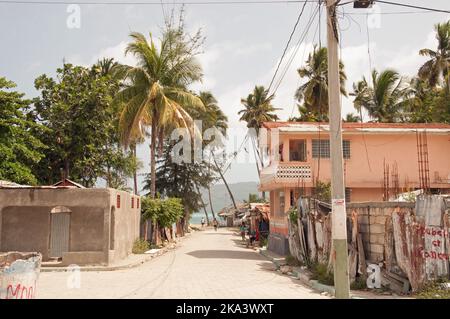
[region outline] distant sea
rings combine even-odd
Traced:
[[[195,224],[200,225],[201,223],[202,216],[203,217],[205,217],[205,214],[203,213],[194,213],[191,215],[190,224]]]

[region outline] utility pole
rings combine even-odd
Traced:
[[[336,6],[340,0],[326,0],[327,16],[328,70],[328,84],[329,113],[331,164],[332,220],[332,228],[333,250],[332,256],[334,263],[334,271],[335,297],[339,299],[349,299],[349,293],[348,255],[347,240],[346,211],[343,166],[341,110],[338,45],[339,38],[336,14]]]

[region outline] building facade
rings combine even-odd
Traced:
[[[70,187],[46,186],[38,187],[24,186],[14,187],[0,188],[0,252],[16,251],[25,252],[41,252],[44,262],[53,260],[59,266],[66,266],[71,264],[84,265],[108,265],[126,257],[131,254],[134,241],[139,238],[140,212],[140,197],[126,192],[113,189],[94,189]]]
[[[381,201],[392,199],[397,194],[426,187],[433,193],[441,193],[445,194],[450,192],[450,125],[439,124],[365,123],[342,123],[344,170],[344,178],[347,202]],[[326,183],[331,181],[331,171],[329,133],[329,123],[297,122],[268,122],[263,125],[268,134],[260,143],[267,156],[266,164],[260,175],[260,191],[270,192],[271,214],[269,248],[283,254],[288,253],[287,234],[287,212],[295,203],[300,194],[308,196],[313,194],[317,180]]]

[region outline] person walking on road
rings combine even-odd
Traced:
[[[201,223],[202,228],[203,228],[205,224],[205,220],[202,216]]]
[[[218,222],[216,218],[214,218],[213,223],[213,225],[216,232],[218,227]]]
[[[246,230],[247,230],[245,222],[243,221],[240,227],[240,234],[241,232],[242,241],[245,241],[246,239],[245,234],[246,236]]]

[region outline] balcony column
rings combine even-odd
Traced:
[[[284,136],[280,138],[283,144],[283,161],[285,162],[289,162],[289,138],[286,136]]]

